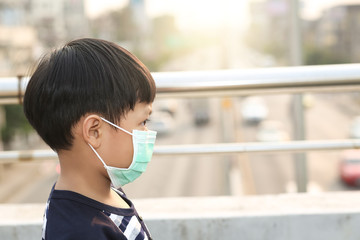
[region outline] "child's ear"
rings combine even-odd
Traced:
[[[88,115],[84,120],[82,126],[82,134],[84,139],[86,143],[90,144],[95,148],[99,147],[101,143],[102,130],[101,129],[102,122],[101,118],[97,115]]]

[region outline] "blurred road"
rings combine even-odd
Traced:
[[[253,154],[227,155],[210,155],[166,157],[154,156],[145,174],[133,183],[125,186],[125,190],[130,197],[137,198],[169,197],[184,196],[211,196],[235,194],[275,194],[295,191],[293,158],[292,154],[285,153],[281,154]],[[348,124],[357,111],[356,106],[349,95],[322,95],[314,95],[314,106],[306,111],[308,139],[339,139],[348,137]],[[179,100],[178,109],[176,115],[176,129],[168,135],[158,136],[157,145],[172,144],[213,143],[221,142],[224,138],[221,114],[222,105],[220,99],[210,99],[210,123],[200,127],[195,127],[187,100]],[[53,183],[56,179],[55,162],[49,161],[35,164],[36,168],[29,165],[21,168],[17,175],[6,177],[19,178],[20,172],[24,178],[18,192],[15,189],[6,202],[44,202]],[[349,190],[339,182],[337,169],[340,151],[320,151],[308,153],[309,192],[326,191]],[[292,128],[289,112],[290,96],[286,95],[279,96],[263,96],[270,107],[269,119],[282,121],[290,133]],[[237,129],[234,134],[239,141],[254,141],[258,126],[242,124],[241,119],[234,118]],[[234,108],[239,107],[240,97],[232,100]],[[233,168],[238,169],[237,177],[233,175]]]
[[[143,198],[189,196],[206,196],[256,194],[275,194],[296,191],[294,177],[293,155],[288,153],[278,154],[203,155],[193,156],[154,156],[145,174],[133,183],[125,186],[125,190],[131,198]],[[222,99],[214,98],[209,99],[209,110],[210,122],[202,127],[195,126],[193,118],[194,112],[190,107],[191,99],[177,99],[177,109],[175,116],[175,129],[167,135],[159,136],[156,145],[172,144],[215,143],[230,141],[246,142],[255,140],[255,136],[258,129],[258,125],[247,125],[242,122],[240,115],[240,105],[243,98]],[[320,94],[312,95],[312,106],[306,110],[307,139],[335,139],[348,138],[348,127],[352,118],[359,113],[359,103],[354,100],[354,94],[346,94]],[[22,164],[16,165],[4,169],[0,183],[0,201],[17,203],[45,202],[51,187],[56,179],[55,161]],[[339,183],[338,166],[340,151],[320,151],[307,153],[308,161],[309,192],[347,190],[348,188]],[[291,136],[292,124],[290,107],[291,95],[269,95],[263,96],[270,110],[268,119],[281,121]],[[196,61],[209,61],[202,69],[216,69],[216,63],[209,67],[213,63],[209,59],[218,57],[219,52],[214,48],[197,52],[178,61],[192,65]],[[165,70],[176,70],[177,62],[172,62]],[[249,66],[254,63],[248,62],[238,62],[239,66],[244,65]]]

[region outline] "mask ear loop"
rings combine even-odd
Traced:
[[[122,128],[111,122],[107,120],[102,117],[100,117],[102,120],[111,125],[127,133],[131,135],[134,135],[132,133]]]
[[[97,152],[92,146],[89,142],[88,144],[93,151],[99,159],[100,159],[106,169],[107,166],[103,160]]]

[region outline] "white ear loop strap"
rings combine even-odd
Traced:
[[[107,166],[103,160],[97,152],[92,146],[92,145],[88,143],[88,144],[93,151],[99,159],[100,159],[106,169]]]
[[[107,120],[102,117],[100,117],[102,120],[111,125],[127,133],[131,135],[134,135],[132,133],[122,128]]]

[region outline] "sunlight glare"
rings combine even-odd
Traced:
[[[199,0],[195,1],[189,0],[185,0],[181,1],[178,1],[178,7],[177,5],[178,12],[177,16],[179,27],[183,29],[192,29],[213,30],[217,30],[226,26],[229,27],[234,27],[242,25],[242,21],[248,16],[245,16],[245,5],[246,1],[232,0]]]
[[[178,27],[183,30],[217,30],[226,26],[235,27],[242,26],[247,23],[248,19],[247,6],[248,0],[195,0],[197,1],[189,0],[169,0],[164,2],[163,0],[149,0],[147,3],[148,14],[154,16],[168,13],[175,16]]]
[[[162,1],[164,0],[145,0],[146,12],[151,17],[167,14],[173,15],[179,28],[182,30],[199,30],[206,31],[210,30],[215,31],[225,27],[236,28],[245,26],[248,21],[248,4],[249,0],[172,0]],[[86,11],[88,15],[94,17],[106,11],[128,4],[128,0],[100,0],[85,0]]]
[[[107,11],[120,8],[126,5],[128,1],[124,0],[100,0],[102,1],[94,0],[86,0],[84,1],[85,5],[85,11],[88,16],[92,18],[96,17]]]

